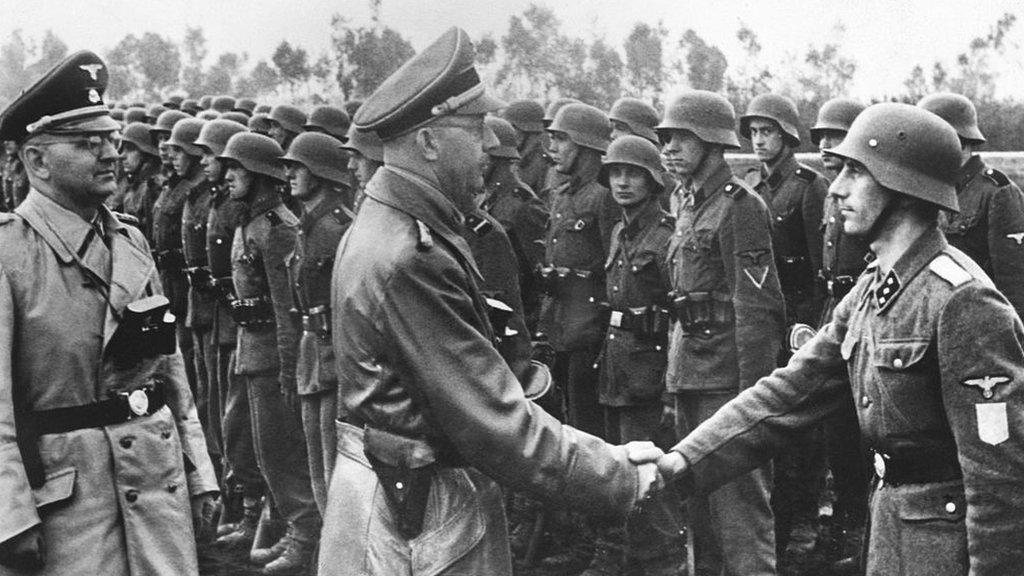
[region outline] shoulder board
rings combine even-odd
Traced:
[[[0,212],[0,225],[4,225],[15,221],[19,219],[19,217],[17,214],[10,212]]]
[[[747,192],[744,187],[734,182],[729,182],[724,186],[723,190],[726,196],[736,199],[743,197]]]
[[[341,206],[337,206],[331,210],[330,215],[338,224],[343,225],[347,224],[352,220],[354,215],[349,212],[348,210]]]
[[[971,274],[946,254],[940,254],[929,263],[929,269],[934,273],[954,287],[957,287],[973,279]]]
[[[430,250],[434,244],[430,228],[420,220],[416,220],[418,231],[418,248],[422,251]]]
[[[811,170],[803,167],[800,167],[795,170],[795,175],[799,178],[809,183],[814,181],[817,177],[817,174]]]
[[[115,211],[111,211],[111,213],[117,220],[123,224],[130,225],[136,227],[140,227],[140,222],[138,218],[132,215],[126,213]]]
[[[276,226],[282,223],[282,220],[279,214],[274,210],[271,210],[265,213],[266,218],[269,222],[271,226]]]
[[[1003,187],[1007,186],[1011,183],[1009,179],[1005,174],[998,170],[993,168],[987,168],[983,171],[983,175],[989,180],[999,187]]]
[[[493,229],[493,224],[485,218],[472,213],[465,216],[465,223],[468,229],[478,236],[484,236]]]

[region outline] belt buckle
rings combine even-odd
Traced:
[[[623,316],[622,312],[617,310],[612,310],[610,316],[609,321],[609,325],[617,328],[621,327],[622,323]]]
[[[141,389],[137,389],[129,393],[124,393],[127,399],[128,406],[130,411],[129,419],[144,416],[148,413],[149,407],[149,397],[145,390]]]
[[[876,451],[873,458],[874,470],[878,478],[884,480],[886,473],[887,463],[888,457],[885,455]]]

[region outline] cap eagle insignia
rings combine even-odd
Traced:
[[[88,73],[93,81],[98,80],[98,72],[102,70],[105,67],[101,64],[95,63],[97,64],[88,64],[80,65],[79,68],[84,71]]]

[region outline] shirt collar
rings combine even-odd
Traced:
[[[877,314],[882,315],[899,297],[905,288],[937,255],[948,247],[947,242],[937,227],[932,227],[922,234],[900,257],[894,266],[883,278],[879,273],[877,259],[868,264],[867,271],[873,273],[875,279],[866,296],[874,299],[877,309]]]
[[[762,181],[770,188],[774,189],[799,167],[796,160],[794,151],[790,148],[786,153],[770,171],[762,164],[761,173]]]
[[[15,211],[29,222],[51,247],[63,262],[70,263],[95,233],[91,222],[85,220],[76,213],[62,206],[37,190],[32,189]],[[118,233],[128,236],[125,227],[105,206],[100,206],[96,215],[97,221],[108,236]]]

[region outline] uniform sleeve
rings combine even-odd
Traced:
[[[941,313],[938,328],[938,356],[941,372],[943,404],[957,445],[967,504],[966,518],[970,572],[973,576],[991,576],[1018,573],[1024,562],[1024,536],[1021,532],[1021,520],[1024,516],[1024,418],[1024,337],[1021,324],[1003,298],[992,289],[973,281],[955,292]],[[986,379],[993,384],[987,394],[979,383]]]
[[[637,492],[637,473],[621,447],[613,447],[595,437],[563,425],[524,397],[521,386],[486,336],[477,328],[484,323],[476,311],[464,272],[450,257],[441,256],[436,249],[416,255],[398,267],[386,287],[381,319],[388,326],[384,336],[391,339],[395,364],[401,381],[416,386],[416,395],[426,406],[425,410],[467,461],[500,483],[531,492],[594,513],[622,516],[632,508]]]
[[[609,189],[602,186],[600,187],[599,212],[599,224],[604,257],[607,257],[610,248],[612,233],[615,226],[622,218],[622,210],[615,201]]]
[[[824,220],[824,205],[828,190],[828,181],[817,175],[814,180],[809,184],[803,196],[801,209],[803,218],[805,239],[806,245],[810,256],[812,269],[816,276],[823,268],[823,232],[821,224]]]
[[[265,247],[264,264],[276,322],[276,333],[280,364],[279,384],[286,389],[295,390],[297,386],[296,374],[299,334],[297,323],[291,312],[294,307],[292,293],[290,289],[286,262],[288,255],[294,251],[297,235],[296,227],[284,224],[271,226],[267,237],[268,241]]]
[[[0,268],[0,495],[0,543],[5,541],[40,523],[33,496],[18,446],[14,417],[13,392],[12,335],[14,329],[13,306],[10,286],[6,273]]]
[[[988,224],[988,244],[994,283],[1010,302],[1020,316],[1024,313],[1024,242],[1018,234],[1024,234],[1024,193],[1016,186],[1011,184],[996,191],[989,203]]]
[[[740,390],[750,387],[760,378],[770,373],[776,365],[785,314],[784,304],[772,250],[770,224],[766,208],[759,198],[751,194],[744,194],[735,200],[730,214],[723,220],[719,233],[721,237],[720,246],[726,281],[731,285],[736,328],[735,332]]]
[[[850,402],[851,394],[847,378],[843,377],[846,366],[841,356],[840,346],[845,334],[845,315],[837,309],[835,322],[828,325],[794,355],[786,367],[777,369],[728,403],[673,448],[684,456],[689,466],[689,472],[684,480],[696,494],[706,494],[770,460],[777,450],[791,444],[791,439],[801,431],[834,415]]]

